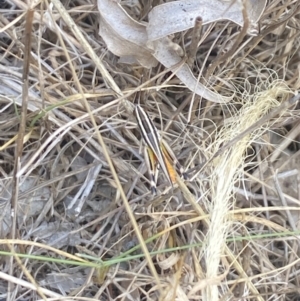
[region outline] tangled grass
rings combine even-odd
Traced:
[[[49,298],[66,300],[298,300],[300,295],[299,284],[299,243],[298,239],[299,201],[299,109],[297,94],[299,87],[299,6],[297,1],[269,1],[260,22],[261,28],[258,36],[245,35],[230,57],[222,56],[222,49],[233,41],[239,28],[231,22],[221,21],[203,28],[206,36],[194,60],[193,71],[196,76],[201,72],[200,82],[213,87],[221,95],[235,94],[234,100],[226,104],[213,103],[194,95],[173,75],[161,66],[147,70],[137,65],[122,64],[107,49],[98,32],[99,16],[94,2],[73,1],[64,3],[64,15],[57,9],[49,16],[49,2],[41,2],[34,8],[33,23],[28,33],[28,6],[21,1],[13,0],[2,4],[0,17],[1,27],[0,94],[1,122],[0,171],[1,241],[0,297],[9,300],[36,300]],[[189,182],[178,177],[176,186],[170,187],[164,175],[159,172],[157,196],[151,195],[141,138],[132,110],[138,91],[141,91],[140,104],[149,114],[189,176]],[[190,42],[192,30],[174,35],[184,49]],[[60,30],[54,31],[50,19],[55,18]],[[122,3],[127,10],[137,12],[136,7]],[[31,47],[31,57],[26,59],[26,48]],[[69,26],[68,18],[72,19],[76,27]]]

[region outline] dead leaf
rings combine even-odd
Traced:
[[[128,57],[132,60],[133,57],[142,65],[148,69],[157,65],[157,62],[149,50],[146,46],[147,38],[146,26],[132,19],[118,3],[108,0],[98,0],[98,8],[101,16],[99,33],[105,42],[109,50],[116,55],[122,57]]]
[[[173,71],[176,75],[191,91],[200,96],[210,101],[217,103],[225,103],[230,101],[233,97],[233,95],[230,97],[226,97],[212,91],[207,87],[199,82],[192,72],[188,65],[185,62],[182,66],[175,68],[183,59],[177,54],[177,52],[172,45],[171,39],[166,38],[156,40],[147,44],[149,48],[153,49],[153,54],[157,60],[167,68],[174,66]]]
[[[100,28],[99,33],[106,43],[109,50],[116,55],[121,57],[121,62],[131,63],[138,62],[145,67],[148,68],[155,66],[158,61],[166,67],[171,69],[182,82],[194,93],[210,101],[218,103],[225,103],[230,101],[234,95],[228,97],[222,96],[215,92],[211,91],[211,88],[201,83],[193,74],[188,65],[184,63],[179,66],[182,58],[175,49],[180,49],[179,45],[172,42],[167,36],[173,33],[183,31],[193,27],[196,18],[201,16],[204,24],[226,19],[242,26],[244,21],[243,19],[242,6],[240,1],[231,2],[227,1],[215,0],[208,1],[202,0],[173,1],[162,5],[156,6],[149,14],[149,22],[148,26],[140,22],[133,20],[126,12],[118,2],[110,0],[98,0],[98,8],[101,15]],[[257,26],[257,22],[261,15],[266,5],[266,0],[248,0],[246,6],[250,25],[249,30],[254,30]]]
[[[242,6],[240,1],[202,0],[186,0],[184,1],[174,1],[159,5],[153,8],[148,15],[149,21],[147,28],[148,38],[151,41],[159,39],[175,33],[183,31],[194,27],[195,19],[200,16],[205,24],[223,20],[230,20],[238,25],[243,26],[244,21],[242,11]],[[248,4],[246,8],[249,17],[250,25],[249,32],[252,33],[257,26],[257,22],[261,16],[264,10],[266,4],[266,0],[250,0],[244,2]]]

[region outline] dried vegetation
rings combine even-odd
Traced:
[[[1,254],[10,256],[1,256],[0,297],[9,300],[38,300],[52,297],[56,300],[146,300],[299,300],[299,171],[299,107],[298,103],[300,26],[298,1],[268,1],[258,23],[260,30],[256,36],[247,34],[250,22],[245,22],[243,28],[225,19],[202,26],[201,42],[194,58],[189,57],[188,62],[194,75],[204,87],[208,87],[229,101],[213,102],[194,94],[167,68],[160,64],[147,70],[138,63],[124,64],[109,50],[99,34],[99,12],[94,1],[63,1],[61,8],[59,0],[53,0],[54,8],[46,1],[35,4],[31,27],[28,7],[23,1],[11,0],[1,3],[0,24],[0,111],[1,144],[0,149],[0,212]],[[141,136],[132,112],[132,105],[138,101],[153,119],[163,138],[170,146],[189,175],[189,182],[179,179],[172,189],[161,171],[158,178],[158,196],[152,196],[142,146]],[[122,1],[121,6],[137,21],[147,21],[151,5],[158,5],[157,1]],[[173,34],[173,41],[190,55],[193,28]],[[25,55],[29,46],[31,50],[30,60]],[[142,239],[145,246],[138,247]],[[140,100],[135,96],[141,91]]]

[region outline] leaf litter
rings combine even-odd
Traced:
[[[120,1],[98,0],[97,4],[75,0],[63,6],[58,0],[47,3],[32,2],[33,17],[28,78],[28,98],[24,103],[24,55],[27,46],[23,39],[28,7],[24,2],[13,0],[4,5],[1,16],[0,110],[1,142],[0,228],[2,252],[16,252],[20,257],[2,257],[2,269],[0,275],[0,297],[8,299],[37,300],[48,297],[76,300],[81,297],[91,300],[193,300],[197,299],[210,300],[295,300],[299,294],[297,272],[299,268],[299,167],[299,107],[297,102],[299,85],[299,4],[295,1],[248,1],[194,0],[157,2],[153,1]],[[188,173],[189,182],[178,178],[178,185],[169,187],[165,177],[158,173],[158,196],[151,196],[141,137],[131,109],[137,102],[136,92],[142,93],[139,101]],[[196,43],[192,40],[195,20],[200,17],[201,24]],[[24,139],[20,140],[19,124],[22,117],[26,122]],[[148,255],[137,246],[141,240],[146,241]],[[11,205],[13,191],[17,191],[17,208]],[[24,117],[22,107],[27,101],[27,112]],[[22,145],[22,152],[15,152],[16,145]],[[189,58],[188,53],[195,53],[195,57]],[[15,170],[17,181],[12,181]]]

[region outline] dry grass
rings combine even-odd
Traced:
[[[70,1],[53,14],[60,29],[53,32],[46,12],[48,1],[42,2],[35,7],[32,27],[24,26],[29,20],[26,4],[18,0],[12,0],[2,5],[0,16],[0,41],[1,45],[0,76],[1,143],[0,148],[0,207],[1,254],[11,255],[1,257],[0,298],[10,300],[47,300],[123,300],[299,300],[299,198],[299,105],[294,97],[292,105],[288,102],[299,90],[299,13],[297,1],[269,1],[261,20],[261,33],[257,36],[239,35],[236,49],[226,56],[219,50],[229,47],[239,27],[224,21],[203,28],[207,36],[197,53],[193,68],[195,76],[202,69],[201,82],[213,87],[222,95],[236,94],[234,100],[224,105],[209,102],[194,95],[161,66],[148,70],[136,65],[120,64],[115,56],[110,53],[98,33],[99,16],[94,2]],[[163,174],[159,174],[158,197],[151,196],[139,129],[132,114],[132,104],[138,90],[142,90],[141,105],[149,114],[189,175],[190,181],[185,182],[178,177],[178,184],[171,188]],[[184,49],[193,32],[189,31],[174,36]],[[31,60],[25,59],[29,43],[26,27],[31,29]],[[141,247],[135,248],[142,239],[146,243]]]

